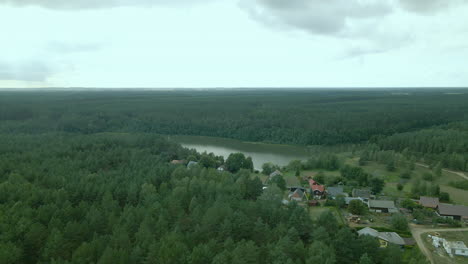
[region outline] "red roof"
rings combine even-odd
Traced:
[[[309,179],[309,184],[311,187],[311,189],[313,185],[317,185],[317,182],[315,180],[311,179]]]
[[[323,185],[313,185],[312,188],[313,191],[319,190],[317,191],[324,192],[325,190],[325,186]]]
[[[318,185],[318,183],[312,179],[310,179],[309,182],[310,188],[314,191],[319,190],[317,191],[324,192],[325,188],[325,186],[323,185]]]

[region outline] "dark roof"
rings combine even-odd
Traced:
[[[460,216],[464,217],[468,216],[468,207],[466,206],[459,205],[443,204],[439,204],[438,209],[440,215],[453,216]]]
[[[383,208],[392,209],[396,209],[395,205],[393,201],[381,200],[369,200],[369,208]]]
[[[371,194],[371,191],[366,189],[353,189],[352,192],[352,196],[355,197],[370,198]]]
[[[343,192],[343,187],[328,187],[327,190],[328,194],[332,195],[330,196],[336,196],[345,194]]]
[[[433,197],[429,197],[421,196],[419,202],[422,206],[432,208],[437,208],[437,207],[439,204],[439,198]]]
[[[302,197],[304,196],[304,192],[300,189],[296,189],[291,195],[291,197],[303,198]]]

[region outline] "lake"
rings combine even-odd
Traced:
[[[186,148],[195,149],[199,152],[211,152],[219,156],[223,156],[226,160],[230,153],[240,152],[247,156],[252,157],[255,169],[261,170],[262,165],[267,162],[282,166],[287,165],[292,160],[305,160],[312,155],[312,151],[310,148],[306,147],[287,145],[271,144],[247,142],[232,139],[198,136],[170,136],[169,139],[179,143]]]

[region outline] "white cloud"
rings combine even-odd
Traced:
[[[4,4],[12,6],[37,6],[50,9],[69,10],[99,9],[105,8],[109,8],[131,6],[135,6],[148,7],[156,5],[162,5],[175,6],[196,4],[200,2],[207,1],[211,0],[0,0],[0,4]]]
[[[252,17],[264,23],[276,25],[281,24],[294,28],[301,29],[314,34],[335,35],[343,33],[349,30],[349,20],[357,20],[375,18],[380,18],[392,12],[391,0],[369,0],[365,1],[355,0],[290,0],[286,1],[280,0],[243,0],[240,5],[250,13]]]
[[[459,5],[468,3],[468,0],[399,0],[402,7],[407,10],[415,13],[424,14],[431,14],[441,12],[448,8],[453,7]]]
[[[42,82],[46,81],[48,77],[49,77],[53,74],[53,70],[46,64],[38,61],[32,61],[30,62],[19,62],[14,63],[0,62],[0,80],[17,81],[21,81]]]
[[[277,87],[294,86],[381,86],[468,85],[468,73],[464,64],[468,57],[468,22],[464,18],[468,12],[466,5],[442,9],[438,12],[426,12],[414,7],[404,7],[400,0],[287,0],[245,0],[239,9],[238,1],[226,0],[208,1],[204,4],[190,5],[199,1],[187,1],[182,8],[175,8],[167,1],[151,1],[153,6],[146,8],[147,1],[139,0],[131,1],[15,1],[14,6],[1,5],[4,1],[0,0],[1,20],[10,22],[0,24],[2,39],[0,43],[0,87],[22,87],[34,82],[34,86],[145,87],[166,87],[273,86]],[[19,80],[12,84],[10,79]]]

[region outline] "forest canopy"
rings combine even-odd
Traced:
[[[264,191],[258,178],[252,178],[249,170],[241,170],[234,174],[196,166],[189,168],[183,165],[173,165],[169,161],[173,159],[185,159],[194,153],[156,135],[107,133],[90,135],[56,134],[34,135],[3,135],[0,141],[0,235],[0,263],[201,263],[356,263],[364,256],[376,263],[405,263],[400,249],[392,247],[380,250],[378,240],[366,236],[360,237],[348,227],[341,226],[330,212],[322,214],[317,220],[312,220],[304,208],[292,202],[287,207],[282,204],[282,191],[273,185]]]
[[[388,136],[398,133],[409,132],[468,119],[468,93],[451,94],[449,90],[426,89],[406,90],[404,94],[399,90],[313,90],[307,89],[265,90],[192,90],[158,91],[132,90],[104,91],[97,90],[85,91],[15,92],[2,92],[0,99],[0,133],[29,133],[62,132],[87,134],[105,132],[122,132],[212,136],[238,139],[247,141],[295,144],[304,145],[327,145],[365,142],[374,136]]]

